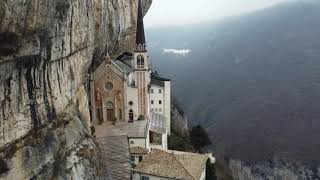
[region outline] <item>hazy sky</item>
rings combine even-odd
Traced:
[[[145,27],[152,27],[167,26],[189,24],[193,23],[220,19],[227,16],[237,15],[245,12],[249,12],[254,10],[263,8],[286,0],[153,0],[153,3],[145,19]]]

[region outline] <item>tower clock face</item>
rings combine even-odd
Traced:
[[[107,82],[105,85],[105,90],[108,91],[112,91],[113,89],[113,84],[111,82]]]

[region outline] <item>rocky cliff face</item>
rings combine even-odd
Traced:
[[[134,44],[136,21],[136,0],[40,0],[6,0],[0,2],[0,179],[106,179],[107,173],[104,163],[100,160],[99,150],[90,135],[90,119],[86,85],[88,72],[91,67],[101,61],[107,52],[114,56],[123,51],[131,50]],[[144,0],[145,11],[150,5],[152,0]]]
[[[171,128],[174,133],[183,137],[189,133],[188,130],[188,122],[187,117],[180,103],[173,97],[172,99],[171,97]]]
[[[232,171],[235,180],[316,180],[320,179],[320,167],[315,165],[315,166],[299,164],[295,164],[281,160],[276,160],[264,161],[251,164],[245,163],[239,160],[231,160],[229,166]]]

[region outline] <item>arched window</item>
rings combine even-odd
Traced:
[[[137,67],[140,68],[144,68],[144,63],[145,65],[144,61],[144,57],[142,55],[138,55],[137,60]]]

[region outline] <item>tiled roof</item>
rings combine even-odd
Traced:
[[[131,169],[129,161],[129,150],[127,136],[123,135],[122,135],[117,136],[103,137],[97,138],[97,142],[98,142],[104,159],[109,168],[110,173],[113,180],[129,180],[131,175]]]
[[[117,60],[113,61],[113,62],[124,71],[126,71],[128,73],[133,71],[133,68],[128,64],[123,61]]]
[[[159,87],[164,87],[164,82],[166,81],[170,81],[170,79],[160,77],[158,73],[157,72],[153,72],[151,75],[151,84],[161,86]]]
[[[95,126],[96,133],[96,139],[100,147],[103,159],[106,163],[111,174],[112,180],[131,180],[131,166],[129,161],[130,157],[128,140],[127,135],[123,133],[118,129],[112,129],[113,125],[109,125],[105,123],[103,125],[99,125]]]
[[[148,152],[149,151],[145,148],[141,147],[134,147],[130,148],[130,154],[147,154]]]
[[[175,154],[176,159],[182,164],[183,164],[184,168],[191,174],[193,178],[198,180],[200,177],[202,173],[204,168],[205,168],[206,162],[208,159],[209,158],[205,155],[197,154],[192,154],[188,153],[186,154]]]
[[[205,167],[206,162],[208,158],[206,155],[197,154],[189,153],[176,154],[157,149],[153,149],[148,155],[146,155],[142,162],[137,165],[134,169],[134,172],[145,174],[176,179],[193,180],[198,180],[200,177]]]
[[[155,80],[164,81],[172,81],[170,79],[161,77],[159,75],[157,72],[153,72],[151,75],[151,78]]]

